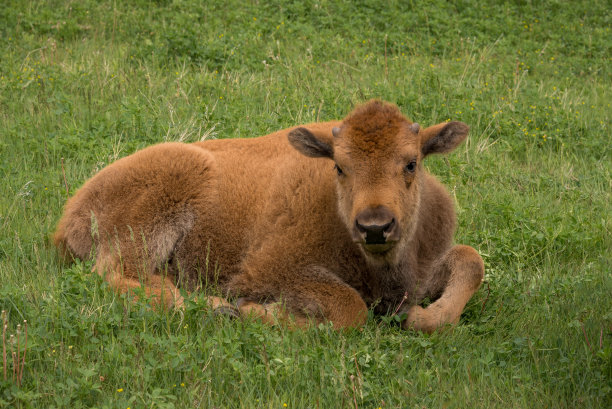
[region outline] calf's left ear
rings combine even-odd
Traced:
[[[333,149],[331,145],[317,138],[314,134],[304,127],[300,127],[291,131],[288,135],[288,139],[291,145],[302,154],[306,156],[315,158],[320,157],[333,158]]]
[[[462,122],[454,121],[453,122],[443,123],[426,128],[420,132],[422,144],[421,149],[423,157],[435,153],[446,153],[455,149],[466,137],[469,131],[469,126]]]

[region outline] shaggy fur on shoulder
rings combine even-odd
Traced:
[[[191,144],[169,143],[155,145],[114,162],[93,177],[68,201],[54,237],[56,244],[64,255],[95,260],[95,269],[118,292],[127,292],[142,286],[156,304],[181,307],[183,300],[176,286],[179,279],[188,291],[197,290],[198,283],[215,281],[230,298],[238,298],[238,314],[253,314],[267,322],[284,322],[302,327],[314,322],[332,321],[336,328],[361,326],[366,320],[368,307],[378,313],[407,312],[403,327],[430,332],[447,324],[457,323],[467,301],[479,287],[485,270],[482,259],[471,246],[451,245],[456,223],[453,202],[442,185],[421,166],[426,155],[450,152],[467,137],[468,126],[460,122],[443,123],[423,129],[403,116],[397,106],[376,100],[358,107],[342,121],[311,124],[279,131],[259,138],[212,140]],[[224,312],[235,308],[223,298],[207,297],[212,307]],[[424,308],[419,305],[426,298],[434,302]]]

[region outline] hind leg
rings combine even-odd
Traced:
[[[93,270],[105,280],[113,290],[119,293],[131,293],[135,290],[141,288],[155,307],[168,308],[182,308],[184,300],[175,284],[167,275],[163,275],[146,260],[139,260],[130,253],[131,246],[123,246],[122,252],[116,251],[109,251],[102,246],[99,250]]]
[[[457,324],[466,304],[480,286],[484,275],[484,264],[479,254],[471,247],[463,245],[457,245],[452,247],[434,268],[432,274],[437,275],[447,276],[448,280],[440,298],[425,308],[417,305],[406,308],[407,317],[402,326],[429,333],[448,324]]]
[[[112,289],[118,293],[125,293],[129,294],[137,289],[142,289],[147,298],[151,299],[153,306],[161,308],[173,308],[180,309],[184,308],[184,299],[172,279],[168,276],[155,271],[145,274],[141,274],[142,268],[134,268],[134,264],[118,261],[117,257],[107,255],[98,258],[93,270],[107,281]],[[239,311],[235,306],[223,298],[214,296],[204,296],[204,300],[208,306],[214,313],[239,317]]]
[[[112,288],[119,293],[129,293],[138,288],[143,288],[146,296],[152,300],[152,304],[157,307],[168,308],[183,308],[184,304],[184,300],[179,291],[169,278],[158,275],[151,275],[146,281],[141,283],[138,279],[128,277],[116,271],[106,272],[100,273],[99,269],[95,267],[97,273],[102,275]]]
[[[83,259],[94,258],[96,262],[94,270],[108,281],[112,288],[120,292],[128,292],[143,285],[145,293],[159,305],[181,305],[183,301],[175,285],[169,277],[163,274],[166,263],[173,255],[184,238],[192,234],[196,219],[208,217],[207,213],[216,208],[215,197],[215,166],[214,159],[209,152],[197,147],[175,143],[158,145],[145,149],[111,164],[92,178],[68,201],[54,237],[56,245],[76,257]]]

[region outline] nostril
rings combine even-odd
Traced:
[[[393,228],[395,224],[395,219],[393,218],[390,222],[383,226],[383,232],[387,235],[390,233]]]
[[[356,229],[361,238],[365,240],[366,244],[384,244],[386,241],[388,236],[390,236],[393,229],[394,221],[385,224],[381,224],[363,225],[357,222],[356,225]]]
[[[366,233],[366,227],[362,225],[357,221],[359,220],[355,220],[355,225],[357,229],[360,233]]]

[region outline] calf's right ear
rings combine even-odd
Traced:
[[[317,138],[314,134],[304,127],[300,127],[291,131],[288,135],[288,139],[291,145],[299,152],[306,156],[316,158],[320,157],[331,158],[333,157],[333,148],[327,143]]]

